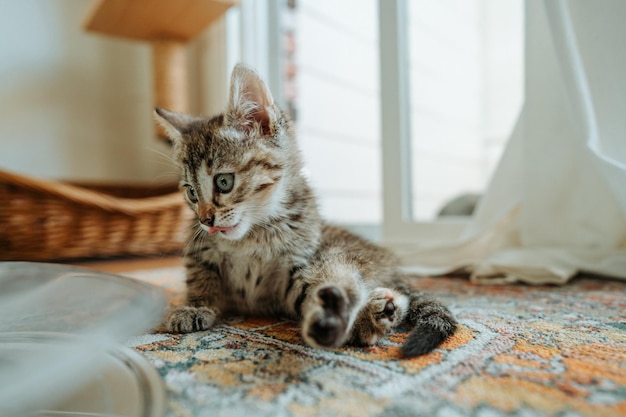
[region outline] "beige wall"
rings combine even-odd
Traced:
[[[80,27],[93,2],[81,0],[0,0],[0,168],[45,178],[106,182],[123,182],[160,184],[176,181],[175,171],[165,155],[169,154],[169,147],[154,137],[152,122],[152,82],[150,49],[146,44],[110,38],[84,32]],[[223,22],[219,22],[190,47],[193,109],[197,112],[215,112],[225,100],[223,58],[222,36]]]

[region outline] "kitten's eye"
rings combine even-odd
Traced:
[[[233,190],[234,182],[234,174],[231,173],[227,174],[220,174],[216,175],[214,180],[217,190],[221,193],[228,193]]]
[[[187,198],[188,198],[190,202],[194,203],[194,204],[198,202],[198,197],[194,188],[190,185],[185,185],[186,192]]]

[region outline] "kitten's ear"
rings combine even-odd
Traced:
[[[273,98],[269,90],[263,81],[254,70],[242,64],[237,64],[233,70],[231,77],[230,92],[229,101],[226,113],[226,123],[231,126],[248,132],[258,127],[263,135],[271,135],[276,116]]]
[[[155,108],[154,113],[155,120],[164,128],[169,138],[176,144],[182,139],[182,134],[189,124],[197,118],[186,114],[173,112],[159,108]]]

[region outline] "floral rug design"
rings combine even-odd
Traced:
[[[339,417],[410,416],[446,417],[466,416],[487,417],[510,416],[522,417],[543,416],[626,416],[626,283],[606,280],[578,279],[565,286],[477,286],[461,278],[422,278],[413,280],[413,285],[436,296],[449,305],[462,324],[456,334],[431,354],[410,360],[400,358],[399,348],[407,333],[399,332],[383,344],[372,348],[349,347],[334,351],[308,348],[302,341],[297,323],[274,319],[234,319],[211,330],[187,335],[146,334],[128,342],[155,365],[166,382],[170,416],[335,416]],[[179,267],[153,271],[140,271],[128,275],[165,287],[175,301],[180,300],[184,272]]]

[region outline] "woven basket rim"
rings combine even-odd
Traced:
[[[144,197],[135,199],[116,197],[111,195],[58,181],[36,178],[0,169],[0,182],[17,185],[28,189],[64,199],[83,206],[113,212],[119,212],[130,215],[135,215],[141,213],[148,213],[159,212],[177,205],[182,205],[183,201],[181,193],[177,192],[166,194],[162,196]]]

